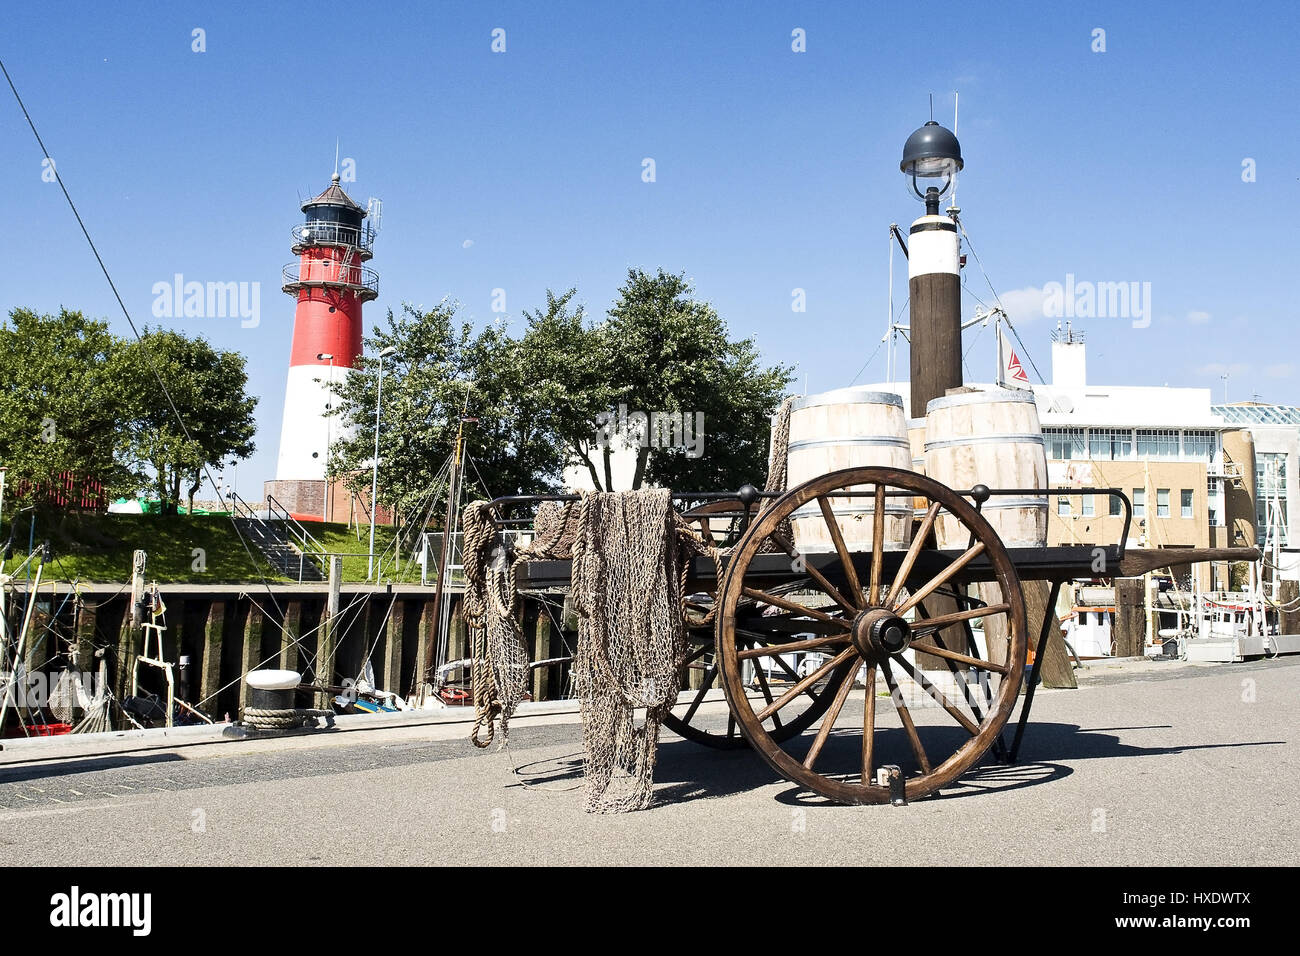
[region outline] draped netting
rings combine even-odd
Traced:
[[[528,655],[519,622],[517,568],[527,560],[572,558],[571,595],[579,620],[579,637],[573,668],[574,683],[581,705],[585,759],[585,806],[590,812],[625,812],[650,805],[659,728],[677,699],[685,647],[684,623],[686,574],[692,555],[711,556],[717,568],[721,553],[702,540],[673,510],[668,489],[611,492],[584,492],[576,503],[541,502],[535,524],[536,538],[509,561],[486,502],[474,502],[465,510],[465,617],[471,629],[476,722],[471,738],[481,748],[490,745],[500,720],[503,742],[508,738],[508,723],[527,687]]]

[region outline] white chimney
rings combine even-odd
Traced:
[[[1058,326],[1052,337],[1052,386],[1071,388],[1084,388],[1086,384],[1086,354],[1083,334],[1072,329],[1068,321],[1063,329],[1058,321]]]

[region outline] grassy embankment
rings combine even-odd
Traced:
[[[35,515],[35,547],[49,540],[52,556],[44,571],[45,580],[121,583],[130,579],[133,552],[140,548],[148,554],[146,580],[167,583],[288,582],[292,580],[269,569],[265,556],[250,542],[243,542],[229,516],[185,516],[47,513]],[[343,524],[305,523],[309,532],[330,552],[343,554],[343,581],[360,583],[366,579],[368,532],[364,528],[359,541],[355,530]],[[33,515],[6,516],[0,528],[0,544],[12,534],[13,556],[4,562],[4,570],[11,573],[26,558]],[[393,570],[391,548],[384,555],[384,580],[419,580],[419,566],[409,568],[404,559],[400,575]],[[376,553],[386,552],[393,538],[392,528],[376,528]],[[202,551],[204,570],[196,570],[196,548]],[[31,565],[33,576],[38,561]]]

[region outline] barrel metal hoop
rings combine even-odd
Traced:
[[[1044,445],[1044,439],[1042,434],[1030,434],[1000,434],[966,437],[925,442],[924,446],[926,451],[965,446],[995,444],[1021,444]]]
[[[963,393],[936,398],[927,403],[927,415],[934,410],[976,404],[1001,402],[1006,403],[1035,404],[1034,394],[1026,390],[1013,390],[1021,394],[1010,394],[1008,390]]]
[[[806,408],[833,405],[867,404],[895,406],[901,409],[903,405],[902,398],[898,394],[863,388],[849,387],[822,393],[807,395],[797,399],[791,405],[791,412]]]
[[[791,451],[809,448],[843,446],[880,446],[895,447],[910,450],[911,446],[907,439],[884,437],[861,437],[857,438],[837,438],[790,441],[787,448]]]

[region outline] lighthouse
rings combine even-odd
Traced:
[[[336,505],[325,477],[328,447],[342,435],[343,424],[339,418],[327,414],[336,400],[329,383],[345,381],[362,351],[362,305],[378,297],[378,275],[368,267],[376,228],[373,219],[367,224],[368,212],[343,192],[336,172],[328,189],[301,205],[304,221],[292,229],[292,252],[299,258],[283,268],[283,291],[295,298],[296,307],[275,480],[265,482],[265,495],[300,520],[333,520]]]

